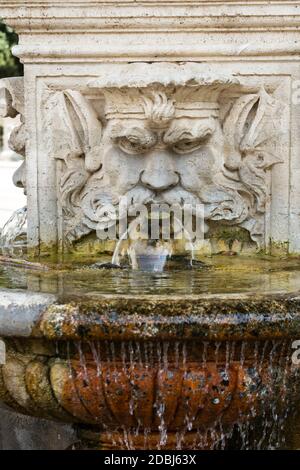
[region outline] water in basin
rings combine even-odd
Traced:
[[[196,262],[191,268],[189,258],[174,257],[167,260],[164,272],[133,271],[129,266],[117,269],[102,268],[101,265],[111,261],[111,255],[102,255],[96,259],[80,260],[66,258],[63,263],[58,264],[48,261],[41,263],[40,267],[33,268],[25,263],[17,267],[5,264],[0,265],[0,287],[26,289],[35,291],[57,293],[68,295],[84,295],[94,292],[110,294],[155,295],[197,295],[247,293],[285,293],[297,291],[300,285],[300,264],[298,259],[281,259],[264,256],[253,258],[242,257],[216,256],[209,258],[203,258],[203,262]]]

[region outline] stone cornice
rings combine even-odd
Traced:
[[[20,33],[60,32],[65,33],[69,32],[110,31],[134,31],[145,32],[154,30],[163,31],[193,31],[264,30],[272,31],[285,30],[298,30],[300,26],[300,1],[272,1],[258,0],[246,3],[231,0],[223,1],[215,0],[195,2],[191,0],[181,1],[167,1],[151,0],[140,2],[129,0],[118,2],[114,0],[80,1],[71,0],[63,2],[56,0],[52,1],[30,0],[2,0],[1,15],[6,21]]]
[[[239,56],[292,56],[300,53],[300,42],[297,37],[300,26],[300,1],[274,1],[258,0],[247,2],[230,0],[224,1],[215,0],[195,2],[191,0],[181,1],[150,0],[141,2],[130,0],[119,2],[114,0],[80,1],[69,0],[64,2],[56,0],[1,0],[1,17],[20,34],[20,45],[13,50],[24,62],[67,61],[71,62],[85,60],[129,57],[133,60],[142,57],[156,60],[156,56],[171,57],[177,60],[184,60],[186,56],[200,57]],[[267,39],[271,33],[280,35],[285,32],[285,39],[276,42],[281,46],[272,47],[275,41]],[[233,37],[232,45],[222,39],[231,33]],[[197,42],[189,46],[190,36]],[[68,39],[72,34],[72,46],[68,45]],[[84,32],[85,36],[84,42],[80,37]]]
[[[107,59],[113,59],[129,61],[128,59],[161,61],[163,57],[179,61],[187,58],[195,60],[199,58],[208,59],[221,58],[223,59],[230,58],[230,60],[239,59],[243,57],[255,58],[256,57],[272,57],[272,60],[276,60],[276,57],[292,60],[293,56],[297,60],[299,60],[300,48],[300,37],[299,40],[284,44],[280,46],[249,44],[247,46],[225,45],[212,47],[212,46],[201,45],[193,51],[182,45],[181,47],[177,46],[176,50],[167,45],[160,48],[160,56],[158,56],[158,49],[155,45],[135,46],[130,47],[126,44],[122,45],[118,44],[100,49],[96,47],[88,47],[77,49],[70,53],[70,49],[66,47],[52,47],[50,51],[48,47],[24,46],[16,46],[12,49],[15,55],[21,58],[25,58],[27,62],[49,63],[54,62],[75,63],[86,62],[86,60]]]

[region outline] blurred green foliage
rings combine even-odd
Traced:
[[[11,28],[7,27],[0,19],[0,78],[12,76],[18,76],[23,75],[23,68],[18,59],[12,56],[11,52],[11,48],[18,42],[18,38]]]

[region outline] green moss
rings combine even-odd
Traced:
[[[270,254],[273,256],[284,256],[288,254],[289,252],[289,243],[288,241],[282,242],[276,242],[272,240],[270,240]]]
[[[236,227],[229,227],[221,226],[221,227],[214,229],[212,235],[211,233],[211,238],[214,238],[218,240],[222,240],[226,241],[230,244],[231,244],[236,240],[240,241],[241,242],[251,242],[250,236],[248,231],[242,228]]]

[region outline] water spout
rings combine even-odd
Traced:
[[[163,272],[168,256],[170,256],[172,251],[170,245],[171,244],[148,240],[150,241],[139,241],[134,243],[128,248],[127,252],[133,269],[139,269],[143,271],[150,272]]]
[[[16,252],[16,249],[21,251],[21,255],[25,251],[26,247],[27,239],[27,208],[26,206],[15,211],[6,223],[3,228],[0,235],[0,248],[4,254],[8,254],[10,255]]]

